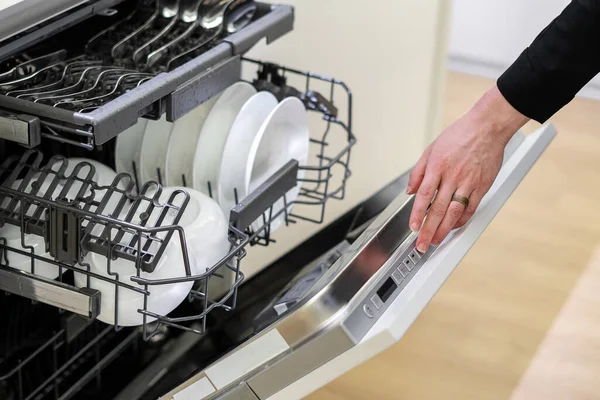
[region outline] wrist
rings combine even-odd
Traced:
[[[484,126],[484,131],[488,133],[498,140],[504,146],[508,143],[514,134],[530,120],[530,119],[522,114],[511,105],[504,97],[496,86],[487,91],[469,112],[476,121]]]

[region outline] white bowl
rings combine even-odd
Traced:
[[[229,249],[229,243],[227,239],[227,223],[217,204],[206,196],[193,190],[176,187],[171,187],[163,189],[159,202],[164,203],[174,191],[184,189],[190,194],[190,201],[179,223],[184,228],[191,270],[192,275],[198,275],[203,273],[226,255]],[[117,302],[114,282],[108,282],[91,277],[89,287],[98,290],[102,293],[101,304],[101,312],[98,319],[109,324],[117,323],[122,326],[134,326],[143,324],[143,316],[137,309],[143,309],[144,295],[127,288],[119,287]],[[175,284],[148,286],[149,294],[146,310],[161,315],[167,315],[183,302],[192,288],[194,282],[173,283]],[[149,279],[177,278],[186,276],[181,248],[178,235],[174,234],[153,273],[140,272],[140,276]],[[130,279],[137,274],[134,262],[120,259],[111,262],[111,271],[119,274],[118,280],[131,286],[143,288]],[[115,280],[116,276],[108,274],[108,258],[89,252],[84,261],[90,264],[91,271],[99,275]],[[88,287],[86,274],[75,273],[75,283],[77,287]],[[148,218],[149,225],[161,214],[160,209],[156,209]],[[136,210],[137,215],[131,223],[139,224],[139,217],[144,210]],[[115,303],[119,308],[118,321],[115,321]],[[167,214],[166,226],[171,223],[168,218],[176,212]],[[150,322],[155,319],[148,316],[146,321]],[[183,199],[180,194],[178,199]]]
[[[193,188],[218,200],[218,185],[219,171],[225,145],[231,128],[243,105],[256,93],[256,89],[251,85],[245,82],[238,82],[224,91],[216,102],[203,125],[198,141],[194,158],[193,175]],[[211,188],[212,193],[209,193],[209,183]]]
[[[32,249],[34,254],[47,258],[52,258],[49,254],[45,252],[45,240],[40,236],[25,233],[24,240],[26,248],[22,246],[21,237],[21,231],[20,227],[13,225],[5,224],[0,230],[0,237],[5,238],[7,246],[28,252]],[[32,257],[24,255],[8,250],[7,254],[10,267],[19,270],[32,273]],[[34,271],[35,275],[47,278],[53,280],[59,277],[59,266],[39,260],[35,260]],[[22,184],[22,180],[16,180],[11,187],[16,190]],[[36,209],[31,205],[27,211],[27,216],[32,216]],[[48,188],[43,183],[38,193],[45,193]],[[1,207],[4,208],[10,203],[10,199],[5,199]],[[25,190],[27,193],[31,193],[31,183]],[[4,264],[4,259],[2,256],[0,263]]]
[[[230,246],[228,238],[228,221],[222,213],[218,203],[206,195],[193,189],[182,187],[166,187],[161,194],[161,202],[166,202],[171,194],[175,191],[180,190],[185,191],[189,194],[190,198],[185,211],[178,224],[183,227],[185,231],[188,251],[193,254],[197,264],[197,274],[205,273],[228,253]]]
[[[269,92],[259,92],[250,98],[244,105],[231,128],[224,150],[219,175],[219,188],[218,193],[219,203],[225,215],[229,215],[232,208],[249,194],[250,182],[250,175],[254,156],[251,152],[253,144],[260,132],[263,124],[278,104],[277,98]]]
[[[298,98],[286,98],[274,109],[270,113],[261,126],[250,147],[244,170],[244,186],[246,190],[246,195],[250,194],[292,159],[297,160],[301,166],[306,164],[309,155],[310,135],[309,137],[308,116],[304,105]],[[222,189],[218,192],[223,195],[233,192],[234,185],[239,185],[240,178],[226,177],[221,181]],[[285,195],[289,213],[292,208],[291,203],[297,199],[302,183],[301,182]],[[272,221],[270,228],[272,232],[276,231],[285,220],[285,213],[281,212],[279,216]],[[237,169],[235,160],[229,158],[223,161],[222,170]],[[284,202],[281,198],[273,205],[272,216],[278,213],[284,209]],[[230,205],[233,199],[222,196],[220,200],[222,205]],[[263,219],[259,218],[252,226],[255,230],[264,225]],[[305,174],[301,170],[298,177],[301,179]],[[265,213],[265,217],[269,219],[269,209]],[[239,197],[240,202],[243,197]]]
[[[63,175],[68,178],[74,173],[76,166],[84,162],[93,166],[95,171],[91,179],[100,186],[105,187],[111,186],[117,176],[116,172],[107,166],[95,160],[84,158],[67,158],[68,164]],[[112,193],[100,215],[112,215],[117,207],[123,195],[119,193]],[[67,195],[67,199],[72,200],[77,196],[82,187],[82,183],[75,181],[68,191]],[[84,179],[89,175],[90,167],[84,164],[78,171],[78,177]],[[53,198],[59,197],[64,189],[65,182],[61,181],[53,193]],[[95,201],[101,201],[106,194],[106,190],[98,190],[94,195]],[[91,191],[89,187],[83,195],[84,198],[91,196]],[[120,181],[118,185],[119,189],[124,190],[126,189],[124,182]],[[53,165],[52,169],[57,172],[60,165],[60,161]],[[53,176],[49,175],[46,181],[48,185]],[[127,207],[127,203],[123,208]]]
[[[6,224],[0,231],[0,237],[6,237],[8,246],[28,251],[32,247],[35,254],[47,258],[52,259],[51,255],[45,252],[45,242],[42,237],[27,233],[24,238],[26,247],[22,247],[21,238],[21,229],[16,226]],[[79,163],[86,162],[95,167],[95,173],[91,178],[101,186],[108,186],[112,184],[117,175],[114,171],[105,165],[94,160],[82,158],[70,158],[64,172],[65,177],[71,176]],[[52,280],[59,277],[59,266],[36,259],[34,271],[35,274]],[[9,251],[8,254],[10,267],[32,273],[31,262],[31,257]],[[115,210],[121,197],[121,194],[112,194],[102,214],[106,215]],[[49,174],[40,187],[37,196],[47,196],[54,175]],[[81,182],[75,182],[65,194],[68,200],[72,200],[77,196],[82,186]],[[65,190],[64,181],[60,181],[49,197],[55,200]],[[79,171],[79,178],[86,178],[90,170],[89,166],[83,165]],[[39,179],[39,173],[32,177],[28,187],[23,190],[29,194],[32,190],[32,183]],[[106,190],[100,190],[95,193],[95,198],[98,202],[105,194]],[[60,161],[53,164],[52,169],[57,172],[61,165]],[[13,183],[12,187],[16,189],[21,185],[22,181],[18,180]],[[35,208],[31,205],[27,212],[28,216],[33,215]],[[87,197],[91,195],[89,187],[82,197]],[[124,185],[120,184],[119,188],[124,189]],[[9,200],[5,199],[6,206]]]
[[[143,289],[143,285],[139,285],[130,279],[137,274],[134,262],[122,259],[113,260],[110,265],[111,275],[108,271],[108,262],[106,257],[93,253],[88,253],[83,262],[89,264],[91,272],[111,280],[107,281],[91,277],[89,287],[101,291],[101,311],[98,319],[108,324],[124,326],[134,326],[143,324],[143,315],[137,311],[144,308],[144,295],[128,288],[115,285],[115,280],[131,286]],[[146,310],[161,315],[166,315],[175,309],[186,297],[193,286],[193,282],[186,282],[164,285],[148,286],[149,294]],[[140,277],[148,279],[158,279],[173,278],[185,276],[185,272],[180,245],[174,239],[168,245],[153,273],[140,272]],[[74,273],[76,287],[88,287],[86,274]],[[118,320],[115,320],[115,304],[118,304]],[[153,322],[155,318],[148,316],[146,322]]]
[[[166,185],[171,186],[191,186],[193,178],[193,170],[196,147],[200,133],[205,121],[219,96],[215,96],[179,119],[174,123],[167,150],[165,178]],[[185,175],[185,182],[182,180]]]

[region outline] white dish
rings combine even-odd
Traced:
[[[109,279],[109,282],[91,276],[89,287],[101,291],[101,311],[98,319],[108,324],[124,326],[134,326],[143,324],[143,315],[137,311],[144,308],[144,295],[126,287],[118,286],[114,283],[118,276],[118,281],[143,290],[143,286],[131,281],[131,276],[137,276],[135,263],[121,258],[110,262],[111,275],[108,271],[107,257],[93,253],[89,253],[84,257],[84,262],[90,265],[90,271],[96,274]],[[148,297],[147,310],[162,315],[166,315],[175,309],[186,297],[193,286],[193,281],[166,285],[148,286],[150,294]],[[185,272],[180,244],[173,240],[167,246],[160,260],[153,273],[140,272],[140,277],[148,279],[164,279],[185,276]],[[87,287],[87,275],[80,273],[75,273],[75,287]],[[118,320],[115,320],[115,306],[118,303]],[[148,315],[147,323],[156,319]],[[118,289],[118,301],[116,295]]]
[[[114,183],[117,173],[109,167],[95,160],[84,158],[67,158],[68,164],[63,175],[67,178],[73,174],[77,166],[82,163],[88,163],[94,167],[94,174],[91,179],[100,186],[105,187],[111,186]],[[111,215],[118,206],[119,202],[122,198],[121,193],[113,193],[108,200],[101,214],[106,215]],[[72,200],[77,196],[82,186],[81,182],[74,182],[66,195],[67,199]],[[90,170],[89,166],[83,164],[78,171],[78,177],[82,179],[86,179]],[[53,193],[53,199],[61,195],[64,188],[64,181],[61,181]],[[106,193],[106,190],[98,190],[94,195],[94,199],[98,201],[102,200]],[[119,181],[118,188],[122,190],[126,189],[125,183],[127,179]],[[88,188],[82,197],[87,197],[91,196],[91,190]],[[56,172],[60,166],[60,162],[56,162],[52,168]],[[53,177],[49,175],[47,183],[49,184],[49,180]]]
[[[31,252],[32,247],[33,253],[43,257],[52,258],[49,254],[45,252],[45,242],[43,237],[31,234],[25,234],[24,239],[26,248],[22,246],[21,237],[21,231],[20,227],[13,225],[5,224],[0,230],[0,236],[6,239],[6,244],[10,247],[28,252]],[[32,269],[31,262],[32,258],[12,251],[7,251],[6,253],[10,267],[19,270],[31,273]],[[59,277],[59,266],[39,260],[35,260],[34,273],[38,276],[53,280]],[[21,180],[16,180],[11,187],[14,189],[18,189],[22,182]],[[37,194],[47,193],[48,187],[43,184]],[[35,212],[35,207],[31,206],[27,211],[27,215],[30,216]],[[10,199],[5,199],[1,208],[5,208],[10,203]],[[31,193],[31,184],[25,190],[26,193]],[[2,256],[0,263],[4,265],[4,257]]]
[[[182,187],[166,187],[162,192],[160,198],[160,202],[166,202],[172,193],[179,190],[187,192],[190,198],[185,211],[178,224],[184,228],[188,245],[188,251],[194,254],[197,265],[197,269],[198,273],[204,273],[211,267],[224,257],[229,252],[230,244],[228,238],[228,221],[222,213],[220,208],[216,201],[204,194],[193,189]],[[174,209],[171,215],[175,215]]]
[[[247,195],[255,190],[288,162],[293,159],[297,160],[301,166],[308,162],[310,139],[307,113],[303,103],[298,98],[287,98],[280,103],[270,114],[261,127],[253,142],[249,152],[248,163],[249,167],[245,169],[246,174],[244,178],[248,188]],[[281,214],[271,222],[271,232],[276,231],[285,220],[285,213],[282,212],[285,202],[281,199],[274,204],[272,215]],[[288,205],[288,212],[291,212],[292,207],[291,203],[297,199],[302,184],[300,181],[297,186],[288,192],[285,197]],[[264,225],[261,217],[252,225],[255,230]],[[223,198],[223,203],[230,204],[231,199]],[[298,178],[302,180],[304,173],[300,170]],[[232,190],[228,189],[222,192],[226,194]],[[270,218],[267,210],[265,217]],[[224,170],[231,167],[225,166]]]
[[[251,154],[253,144],[258,138],[262,126],[272,112],[278,105],[278,100],[274,95],[268,92],[259,92],[246,102],[232,125],[223,153],[219,176],[218,196],[220,205],[225,215],[229,215],[231,209],[249,194],[250,182],[250,175],[253,165],[255,154]]]
[[[142,143],[145,131],[148,121],[147,119],[141,118],[138,123],[121,133],[117,137],[115,147],[115,164],[117,173],[127,173],[134,178],[140,179],[139,168],[140,170],[140,159]],[[135,163],[136,168],[134,171],[133,163]]]
[[[176,121],[173,125],[173,127],[169,141],[166,158],[165,183],[169,186],[192,186],[194,158],[199,135],[206,119],[217,100],[218,96],[215,96]],[[182,176],[186,176],[184,183]]]
[[[201,274],[227,254],[229,247],[227,236],[227,223],[218,206],[213,200],[198,192],[186,188],[191,197],[183,217],[179,223],[185,230],[191,272],[194,276]],[[143,324],[143,315],[137,309],[143,309],[145,295],[126,288],[119,288],[118,299],[118,321],[115,321],[115,283],[90,277],[90,288],[97,289],[102,293],[101,302],[101,312],[98,319],[109,324],[117,323],[122,326],[134,326]],[[160,315],[167,315],[186,299],[195,282],[183,282],[166,285],[154,285],[147,287],[150,292],[146,310]],[[181,248],[178,236],[174,234],[153,273],[140,272],[140,276],[149,279],[166,279],[186,276]],[[90,252],[85,258],[93,273],[115,280],[114,272],[119,274],[119,281],[135,287],[143,288],[130,278],[137,275],[134,263],[120,258],[111,262],[112,275],[108,275],[107,258]],[[87,287],[87,275],[75,272],[75,283],[77,287]],[[160,202],[165,202],[173,192],[184,188],[172,187],[163,189],[160,198]],[[139,216],[144,210],[139,209],[132,223],[139,223]],[[161,214],[159,210],[149,216],[151,222]],[[181,204],[184,197],[179,195],[177,204]],[[177,213],[168,212],[167,219]],[[156,319],[148,316],[146,321],[150,322]]]
[[[105,165],[94,160],[82,158],[65,159],[68,163],[63,174],[67,178],[74,173],[76,166],[83,162],[91,164],[96,169],[91,179],[101,186],[110,186],[118,174]],[[22,247],[21,238],[21,229],[16,226],[6,224],[0,231],[0,236],[6,238],[9,246],[27,251],[31,250]],[[59,267],[53,264],[36,260],[34,271],[36,275],[55,280],[59,275]],[[10,267],[31,273],[31,257],[12,252],[8,252]],[[45,242],[42,237],[31,234],[25,234],[25,245],[33,247],[34,253],[43,257],[52,258],[45,250]],[[107,203],[102,213],[106,215],[116,210],[121,194],[113,194]],[[69,200],[73,200],[79,193],[82,186],[81,182],[74,182],[67,192],[63,194]],[[51,181],[55,176],[50,174],[40,187],[37,193],[38,196],[47,196]],[[60,181],[49,197],[54,200],[59,197],[65,189],[64,181]],[[90,166],[82,165],[78,172],[78,177],[84,179],[89,175]],[[39,179],[39,174],[35,174],[31,179],[29,186],[23,190],[27,193],[32,193],[31,184]],[[100,190],[95,193],[95,200],[99,201],[104,197],[106,190]],[[62,162],[55,162],[51,168],[57,172]],[[32,206],[26,211],[29,216],[33,215],[36,208]],[[86,197],[92,196],[89,187],[81,196]],[[13,188],[17,188],[22,184],[22,180],[14,181]],[[119,187],[124,190],[122,182]],[[8,203],[8,198],[3,202]]]
[[[193,177],[193,188],[218,200],[218,179],[224,147],[231,128],[238,114],[246,102],[256,93],[256,89],[251,85],[245,82],[238,82],[224,91],[213,107],[204,124],[199,137],[194,158]]]
[[[165,178],[166,156],[166,150],[168,146],[173,124],[166,120],[166,114],[159,121],[148,121],[143,137],[140,158],[140,175],[141,179],[140,186],[149,181],[153,181],[165,184]],[[159,178],[158,171],[160,169],[161,176]]]

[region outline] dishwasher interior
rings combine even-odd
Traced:
[[[34,10],[6,26],[0,44],[0,307],[3,321],[0,330],[0,400],[157,398],[271,320],[269,305],[310,260],[328,251],[333,235],[317,236],[301,249],[303,257],[292,266],[287,261],[274,264],[244,285],[243,258],[255,246],[268,246],[277,240],[271,231],[274,224],[323,223],[328,202],[343,199],[350,174],[350,152],[356,141],[352,131],[352,94],[341,80],[243,57],[260,40],[274,41],[293,29],[293,7],[244,0],[93,0],[87,1],[61,0],[56,9],[39,8],[38,24],[28,25]],[[303,163],[291,158],[241,199],[234,187],[235,206],[227,213],[228,252],[198,274],[191,267],[198,243],[188,242],[180,222],[189,203],[192,177],[182,174],[180,187],[168,192],[164,172],[157,168],[154,181],[144,179],[135,161],[109,182],[100,182],[98,163],[119,170],[115,157],[119,135],[145,120],[175,122],[241,80],[274,95],[279,102],[292,97],[303,103],[310,120],[310,156]],[[162,313],[153,309],[152,292],[182,284],[188,285],[184,301],[172,311]],[[134,322],[127,322],[119,298],[137,298]],[[36,0],[28,0],[0,12],[0,18],[19,18],[18,7],[35,6]],[[166,264],[167,256],[178,272],[168,277],[153,278],[152,274]],[[245,327],[229,338],[216,332],[232,329],[231,324]],[[258,306],[264,312],[248,325],[246,320]],[[93,259],[105,260],[101,271],[91,265]],[[130,263],[128,274],[117,268]],[[217,190],[207,182],[206,193]],[[292,201],[289,194],[301,186]],[[265,276],[272,281],[263,288]],[[172,252],[173,242],[181,251]]]

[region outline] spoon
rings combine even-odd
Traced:
[[[167,69],[170,70],[175,66],[181,64],[183,58],[199,50],[216,39],[225,34],[232,34],[246,27],[252,20],[256,11],[256,3],[252,0],[204,0],[202,3],[201,17],[199,22],[200,26],[208,35],[203,37],[195,46],[173,57],[167,64]]]
[[[173,46],[189,37],[199,25],[199,10],[202,6],[200,5],[206,0],[182,0],[183,3],[180,15],[180,20],[185,24],[189,25],[185,30],[185,31],[170,41],[159,48],[151,52],[146,58],[146,64],[148,67],[152,67],[159,63],[162,58],[166,55]]]
[[[146,56],[150,50],[150,46],[166,35],[170,31],[175,27],[178,21],[177,15],[179,14],[180,0],[159,0],[160,5],[162,6],[161,13],[162,17],[166,19],[168,22],[164,28],[160,30],[158,34],[157,34],[133,52],[133,60],[135,65],[139,65]]]

